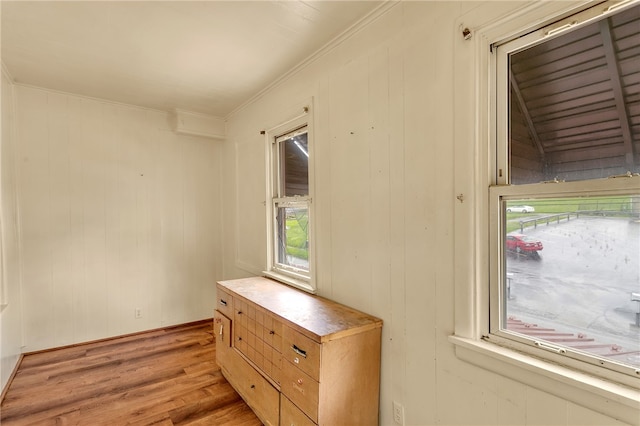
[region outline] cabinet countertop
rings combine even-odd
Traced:
[[[218,285],[227,290],[236,294],[277,315],[314,340],[321,343],[376,328],[382,327],[382,320],[372,316],[319,296],[309,294],[265,277],[252,277],[233,280],[219,281]]]

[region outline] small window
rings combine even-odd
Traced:
[[[496,47],[496,102],[497,118],[494,184],[491,189],[491,308],[490,329],[492,336],[529,347],[538,356],[557,355],[637,376],[640,366],[640,118],[638,83],[640,79],[640,5],[595,15],[592,9]]]
[[[309,268],[309,228],[309,191],[308,168],[309,159],[307,130],[306,126],[291,133],[277,138],[274,145],[278,169],[277,193],[273,200],[276,221],[275,258],[275,264],[277,268],[293,271],[304,275],[308,274]]]
[[[309,291],[313,291],[311,280],[311,225],[310,156],[310,137],[307,116],[282,126],[268,133],[268,140],[270,184],[268,195],[270,199],[269,224],[269,262],[267,275]]]

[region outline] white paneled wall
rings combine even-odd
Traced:
[[[214,283],[222,275],[221,252],[220,155],[222,143],[197,137],[175,135],[169,128],[168,114],[17,85],[15,89],[16,164],[22,244],[22,289],[24,320],[24,351],[30,351],[86,341],[210,317],[214,298]],[[135,318],[135,309],[140,309],[141,318]]]
[[[225,278],[248,275],[264,268],[265,233],[264,228],[264,140],[258,131],[291,118],[288,108],[308,98],[314,97],[315,208],[317,284],[319,294],[381,317],[384,321],[382,357],[381,425],[393,425],[392,400],[404,404],[406,425],[539,424],[618,424],[614,419],[546,393],[458,360],[447,338],[454,331],[454,202],[454,133],[468,129],[454,129],[454,96],[465,96],[455,91],[453,70],[457,19],[479,6],[474,2],[401,2],[330,51],[228,118],[225,170],[225,204],[234,208],[225,210]],[[522,3],[502,3],[495,9],[494,19]],[[468,149],[472,156],[475,148],[470,137]]]
[[[20,289],[19,235],[16,184],[16,176],[14,164],[15,152],[14,130],[13,89],[9,77],[2,71],[2,140],[0,157],[2,161],[0,166],[1,176],[1,210],[2,227],[1,231],[2,245],[2,276],[0,281],[2,296],[0,308],[0,389],[4,388],[20,356],[22,343],[22,309]]]

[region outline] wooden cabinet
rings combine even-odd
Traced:
[[[216,337],[216,359],[225,377],[266,425],[378,425],[380,366],[381,320],[332,301],[300,291],[264,277],[254,277],[245,279],[222,281],[217,284],[217,307],[214,317],[214,333]]]

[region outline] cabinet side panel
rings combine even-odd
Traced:
[[[365,332],[329,342],[323,345],[321,357],[319,407],[318,420],[319,425],[339,425],[343,424],[358,425],[367,425],[378,424],[379,407],[381,332],[381,327]]]

